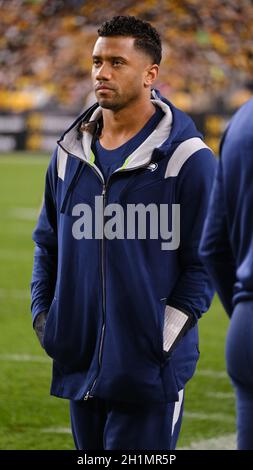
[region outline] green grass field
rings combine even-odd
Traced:
[[[1,192],[0,207],[1,215],[0,238],[0,320],[1,328],[0,353],[0,449],[73,449],[72,437],[68,431],[69,425],[68,401],[50,397],[51,363],[39,345],[31,326],[29,290],[33,258],[33,244],[31,236],[42,199],[45,172],[48,162],[48,157],[21,154],[7,155],[0,158],[0,184]],[[217,439],[235,432],[235,408],[232,388],[225,372],[224,349],[226,332],[228,321],[218,300],[215,299],[211,309],[200,322],[200,344],[201,356],[195,376],[188,385],[186,391],[185,414],[178,447],[189,447],[192,443],[211,438]]]

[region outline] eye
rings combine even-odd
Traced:
[[[101,61],[98,59],[93,59],[93,64],[95,67],[99,67],[101,65]]]
[[[118,59],[114,59],[112,63],[113,65],[113,66],[117,67],[121,65],[123,65],[122,61],[121,61]]]

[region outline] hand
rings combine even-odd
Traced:
[[[40,312],[42,313],[38,314],[35,320],[34,325],[34,329],[36,333],[40,343],[43,348],[43,342],[45,327],[47,316],[47,312]]]

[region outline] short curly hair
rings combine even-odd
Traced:
[[[153,63],[159,65],[161,61],[162,56],[162,52],[161,39],[159,34],[155,28],[149,23],[133,16],[115,16],[109,20],[104,22],[98,30],[98,35],[102,37],[125,36],[130,36],[135,38],[135,47],[142,50],[151,57]]]

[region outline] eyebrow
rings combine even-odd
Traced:
[[[121,56],[107,56],[106,59],[113,60],[120,60],[126,62],[127,62],[127,59]],[[98,55],[92,55],[92,58],[95,59],[103,59],[103,57]]]

